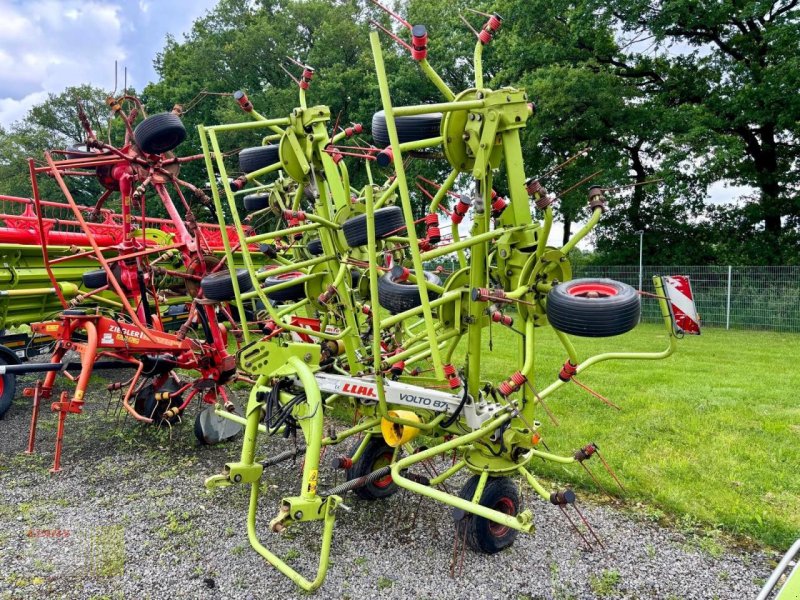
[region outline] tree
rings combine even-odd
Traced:
[[[579,40],[579,45],[591,52],[597,61],[620,78],[634,83],[666,107],[689,107],[695,121],[690,129],[671,133],[675,145],[685,144],[694,152],[694,168],[706,182],[722,178],[757,188],[759,194],[749,203],[747,215],[752,225],[749,234],[760,238],[768,251],[756,256],[776,265],[797,254],[800,204],[797,194],[800,183],[798,126],[800,119],[800,59],[797,51],[800,35],[797,0],[654,2],[642,0],[590,0],[589,5],[594,14],[640,42],[614,48],[597,46],[591,39]]]
[[[60,94],[49,94],[45,101],[31,109],[24,119],[11,125],[8,131],[0,127],[0,178],[3,194],[28,198],[32,192],[27,160],[32,157],[39,165],[43,164],[43,155],[46,150],[63,149],[83,143],[85,135],[78,118],[78,101],[82,104],[94,128],[99,132],[108,133],[108,109],[105,101],[108,95],[106,91],[87,85],[69,87]],[[94,202],[101,191],[100,185],[93,179],[67,178],[67,182],[77,201],[85,203]],[[40,193],[43,199],[58,200],[64,197],[54,180],[47,177],[39,177]],[[63,159],[63,155],[53,154],[54,160]]]

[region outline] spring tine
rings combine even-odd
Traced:
[[[590,469],[585,465],[584,461],[578,461],[580,465],[584,468],[591,478],[600,489],[606,495],[611,499],[614,498],[609,494],[605,488]]]
[[[590,524],[579,509],[578,510],[577,504],[573,504],[573,508],[580,518],[588,530],[600,546],[605,549],[604,545],[600,538],[599,538]]]
[[[624,493],[626,490],[618,478],[613,470],[598,450],[596,449],[595,453],[597,454],[605,468],[619,486]]]
[[[563,191],[558,193],[555,197],[555,199],[560,199],[580,186],[581,186],[602,173],[604,170],[599,170],[585,177],[575,184],[569,187]]]
[[[530,383],[526,380],[526,384],[533,394],[535,398],[543,408],[548,416],[551,420],[555,426],[560,426],[560,424],[552,412]]]
[[[462,21],[476,37],[479,37],[479,34],[467,20],[463,15],[459,14],[459,17]]]
[[[593,390],[584,384],[580,383],[573,375],[572,379],[577,385],[609,406],[617,410],[621,411],[621,408],[597,392]]]
[[[591,551],[592,549],[591,545],[588,540],[583,533],[577,526],[568,514],[562,505],[559,504],[558,506],[562,513],[568,521],[573,528],[576,533],[580,536],[584,543],[586,551]]]
[[[300,83],[298,79],[282,64],[279,64],[280,68],[290,77],[295,84],[299,85]]]
[[[464,528],[462,539],[460,557],[459,573],[459,577],[463,575],[464,558],[466,551],[467,524],[465,520],[463,530]]]
[[[411,24],[407,21],[398,15],[376,0],[371,0],[371,2],[386,13],[393,18],[399,23],[406,27],[406,28],[411,29]]]
[[[393,39],[397,43],[405,48],[410,52],[412,47],[408,44],[391,31],[376,21],[371,19],[370,22],[372,25],[378,28]]]
[[[455,579],[455,566],[457,558],[457,551],[460,535],[461,528],[462,526],[461,522],[457,522],[455,527],[453,549],[451,558],[450,569],[450,577]]]
[[[543,174],[539,179],[543,179],[550,176],[561,169],[565,167],[575,160],[583,156],[589,155],[588,154],[591,149],[591,146],[588,146],[569,157],[563,162],[557,165],[550,170]]]
[[[656,178],[658,179],[653,179],[635,183],[631,184],[624,185],[611,188],[603,188],[606,193],[612,193],[620,190],[639,186],[646,185],[653,183],[659,183],[665,181],[661,178]]]

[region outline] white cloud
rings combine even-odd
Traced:
[[[114,89],[114,60],[119,64],[118,90],[123,89],[124,69],[127,66],[127,84],[141,90],[148,81],[156,78],[152,63],[156,54],[163,49],[166,33],[178,37],[190,28],[193,21],[215,5],[218,0],[172,0],[156,3],[148,0],[0,0],[0,125],[6,126],[23,117],[32,106],[45,98],[48,92],[59,93],[69,86],[90,84],[110,90]]]
[[[89,83],[109,87],[113,87],[113,60],[124,60],[127,55],[122,39],[120,7],[93,1],[67,0],[60,2],[49,0],[36,0],[19,4],[5,0],[0,0],[0,21],[4,24],[0,38],[0,124],[7,125],[25,115],[32,105],[43,100],[48,92],[58,93],[68,86]]]
[[[713,204],[726,204],[730,203],[737,204],[741,204],[741,198],[755,194],[757,190],[751,186],[731,184],[728,180],[721,180],[711,184],[708,189],[707,192],[709,202]]]

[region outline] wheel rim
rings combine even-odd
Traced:
[[[589,282],[572,286],[567,291],[569,295],[574,297],[595,298],[606,298],[619,295],[616,287],[612,285],[595,282]]]
[[[493,509],[507,515],[514,516],[515,514],[515,504],[509,497],[501,497],[493,507]],[[509,527],[492,521],[489,522],[489,532],[495,537],[502,537],[509,531]]]
[[[274,279],[282,281],[286,281],[290,280],[295,279],[302,276],[303,274],[299,272],[289,272],[274,277]]]
[[[6,376],[4,375],[0,377],[0,397],[2,397],[4,393],[5,389],[5,380]],[[0,364],[6,364],[1,361],[0,360]]]
[[[373,463],[371,471],[375,471],[391,464],[393,454],[390,452],[385,452],[376,458],[376,459]],[[374,481],[373,485],[380,489],[384,489],[388,487],[392,484],[392,479],[391,474],[387,474],[387,475]]]

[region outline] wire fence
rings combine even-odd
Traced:
[[[800,266],[650,266],[644,265],[641,272],[642,291],[654,293],[652,279],[653,275],[689,275],[696,306],[703,325],[729,328],[800,332]],[[640,271],[638,266],[581,266],[574,270],[573,277],[606,277],[627,283],[639,289]],[[643,322],[658,322],[659,318],[657,303],[653,301],[643,301],[642,318]]]
[[[653,275],[689,275],[695,301],[702,325],[735,329],[769,330],[787,332],[800,332],[800,266],[654,266],[644,265],[641,270],[637,265],[596,266],[591,264],[574,267],[573,277],[611,278],[628,284],[638,289],[641,281],[643,291],[654,293],[652,279]],[[642,304],[642,321],[658,323],[660,319],[657,302],[644,298]],[[459,268],[455,262],[445,261],[442,265],[446,272]]]

